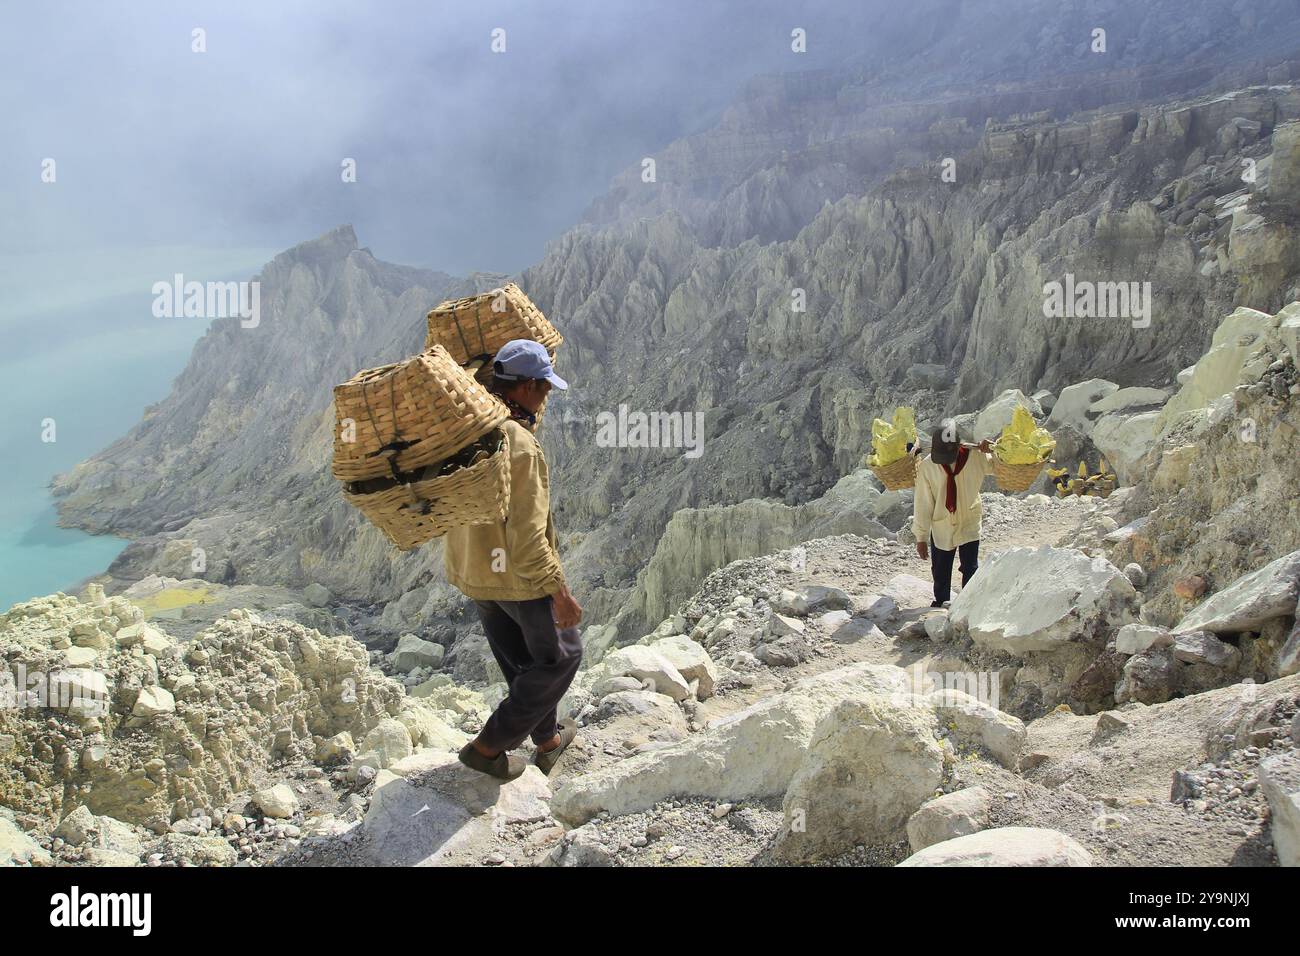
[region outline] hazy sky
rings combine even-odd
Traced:
[[[0,41],[0,102],[5,128],[0,145],[0,293],[8,293],[2,315],[27,301],[94,299],[102,284],[110,294],[183,266],[226,272],[348,221],[379,257],[464,274],[475,269],[516,271],[539,259],[545,242],[573,224],[615,173],[672,140],[711,124],[746,79],[760,72],[819,68],[837,64],[860,43],[843,24],[877,2],[550,0],[377,2],[49,2],[7,6]],[[808,29],[811,49],[802,57],[790,53],[790,29]],[[356,159],[357,183],[341,182],[341,161]],[[41,183],[41,163],[56,160],[57,183]],[[506,53],[491,52],[492,30],[506,32]],[[192,52],[195,27],[206,30],[206,53]]]

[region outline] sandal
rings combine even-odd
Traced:
[[[466,744],[459,752],[460,762],[477,771],[504,780],[512,780],[520,776],[527,768],[527,763],[522,757],[503,752],[492,758],[487,757],[477,750],[472,742]]]
[[[557,731],[560,738],[560,744],[552,750],[546,751],[538,750],[535,755],[534,762],[544,773],[549,774],[563,753],[576,737],[577,727],[575,720],[565,718],[557,723]]]

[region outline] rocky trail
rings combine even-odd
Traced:
[[[652,674],[612,678],[600,664],[581,675],[573,701],[584,727],[549,779],[535,768],[504,786],[459,766],[451,746],[463,739],[442,717],[473,729],[485,703],[477,692],[443,693],[421,714],[417,699],[390,698],[398,719],[362,721],[364,755],[349,754],[347,730],[323,739],[310,760],[301,751],[248,776],[247,802],[237,798],[221,814],[185,816],[151,839],[140,828],[83,807],[64,818],[45,847],[29,847],[32,858],[69,864],[143,862],[149,865],[250,864],[284,866],[415,865],[765,865],[790,861],[779,839],[788,826],[779,793],[727,799],[675,794],[626,812],[597,811],[576,828],[554,814],[554,795],[601,772],[619,777],[624,762],[694,739],[819,680],[841,681],[845,699],[880,680],[895,692],[924,672],[971,666],[926,619],[945,621],[949,612],[933,610],[910,543],[839,535],[723,568],[711,575],[683,610],[733,608],[738,625],[707,641],[710,672],[693,676],[694,691],[680,697],[644,690]],[[1149,707],[1133,704],[1099,717],[1060,707],[1022,723],[980,711],[937,726],[942,772],[933,779],[939,797],[911,816],[906,835],[1017,827],[1067,835],[1098,865],[1275,864],[1258,764],[1267,754],[1290,752],[1300,677],[1237,686]],[[1113,525],[1117,501],[987,495],[986,562],[1006,551]],[[805,624],[806,657],[788,666],[768,665],[749,650],[779,612],[788,621]],[[913,853],[905,838],[852,843],[804,862],[820,865],[896,865]],[[240,627],[303,640],[311,631],[246,615]],[[177,659],[152,629],[135,624],[152,640],[169,665]],[[439,744],[415,747],[407,726],[420,727]],[[184,660],[199,662],[212,637],[201,636]],[[647,647],[674,651],[672,636],[650,635]],[[1195,796],[1182,804],[1169,801],[1175,780]],[[990,721],[1003,732],[984,739]],[[1245,747],[1233,746],[1246,725]]]

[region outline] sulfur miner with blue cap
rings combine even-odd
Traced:
[[[524,757],[511,753],[529,738],[535,746],[534,762],[548,774],[577,733],[573,720],[557,721],[557,707],[579,668],[583,652],[577,627],[583,610],[568,589],[558,553],[557,538],[550,509],[548,470],[543,451],[533,432],[538,411],[552,388],[567,389],[567,383],[555,373],[549,354],[541,344],[530,340],[511,340],[494,357],[492,389],[511,412],[504,425],[510,465],[510,500],[505,521],[454,528],[445,537],[444,558],[448,581],[474,602],[490,648],[508,683],[508,695],[497,707],[476,738],[459,751],[462,764],[500,779],[515,779],[528,767]]]

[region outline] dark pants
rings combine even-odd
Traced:
[[[485,723],[477,739],[486,749],[503,751],[516,748],[529,736],[536,745],[548,741],[557,734],[557,705],[568,689],[581,663],[582,648],[577,627],[559,630],[552,617],[552,601],[550,596],[526,601],[474,601],[492,652],[508,683],[508,694]]]
[[[963,589],[977,570],[979,541],[975,540],[961,545],[955,550],[942,550],[937,548],[931,537],[930,550],[935,600],[939,602],[945,602],[951,599],[951,586],[954,557],[960,554],[960,567]]]

